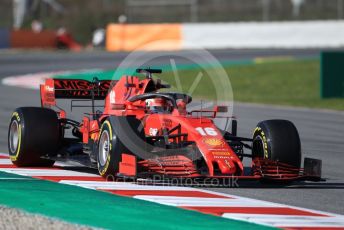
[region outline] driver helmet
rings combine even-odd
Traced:
[[[165,113],[170,112],[171,108],[171,107],[170,103],[166,100],[162,98],[156,98],[152,99],[148,99],[144,102],[146,102],[146,106],[148,110],[153,113]]]
[[[185,104],[184,100],[178,100],[177,103],[177,108],[180,114],[185,115],[187,113],[186,108],[186,102]]]

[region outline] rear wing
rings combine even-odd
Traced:
[[[94,79],[92,82],[90,81],[78,79],[46,79],[45,83],[40,85],[41,103],[43,107],[48,106],[56,106],[56,99],[85,99],[104,100],[110,88],[114,86],[117,81],[107,80],[100,80]]]

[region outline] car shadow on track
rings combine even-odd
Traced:
[[[213,188],[215,187],[222,188],[228,187],[231,188],[249,189],[253,188],[257,189],[261,188],[262,189],[270,189],[268,188],[275,189],[344,189],[344,182],[329,182],[323,181],[317,182],[301,181],[286,183],[280,183],[255,181],[241,181],[239,180],[234,183],[230,183],[220,184],[222,183],[209,184],[199,183],[200,181],[194,184],[190,183],[184,183],[178,180],[173,180],[174,183],[170,183],[166,181],[157,181],[151,180],[143,182],[139,182],[135,180],[130,180],[126,182],[129,182],[150,185],[178,186],[185,187]],[[98,170],[93,168],[89,168],[81,166],[64,166],[63,169],[73,171],[98,175]]]
[[[344,189],[344,183],[338,182],[310,182],[304,181],[306,182],[293,182],[286,184],[269,183],[253,182],[238,182],[238,188],[244,189],[246,188],[250,189],[251,188],[262,188],[267,189],[265,188],[280,189],[331,189]]]
[[[83,173],[87,173],[99,175],[98,170],[93,168],[90,168],[82,166],[64,166],[63,169],[66,170],[74,171]]]

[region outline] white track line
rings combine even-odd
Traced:
[[[12,173],[25,176],[32,176],[30,177],[37,176],[77,176],[81,177],[84,176],[99,177],[98,175],[86,173],[72,171],[55,169],[37,169],[17,168],[13,169],[12,168],[8,169],[0,169],[1,171],[9,173]]]
[[[323,217],[301,216],[291,216],[279,215],[257,214],[240,214],[226,213],[221,216],[226,218],[239,220],[246,221],[254,223],[258,223],[272,226],[297,227],[343,227],[344,221],[342,217]]]
[[[14,86],[24,88],[34,89],[37,90],[39,89],[39,85],[43,83],[45,79],[53,77],[55,75],[59,75],[68,74],[90,72],[101,71],[101,69],[83,69],[85,70],[73,71],[62,71],[44,72],[28,74],[12,76],[8,76],[8,77],[2,79],[1,82],[4,85]]]

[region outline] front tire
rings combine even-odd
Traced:
[[[117,134],[115,133],[112,125],[109,119],[108,119],[103,122],[101,129],[98,145],[98,153],[97,162],[99,174],[103,177],[114,176],[118,173],[118,167],[120,159],[120,155],[123,151],[123,147],[117,138]]]
[[[268,159],[279,162],[288,164],[297,168],[300,168],[301,164],[301,144],[298,132],[294,124],[287,120],[266,120],[259,123],[254,131],[253,138],[253,146],[252,153],[253,159],[257,157],[262,158]]]
[[[123,153],[135,155],[123,142],[124,138],[133,140],[137,140],[137,144],[138,150],[145,148],[142,144],[145,140],[144,130],[139,127],[142,126],[141,121],[140,121],[134,117],[128,116],[129,117],[123,116],[110,116],[102,123],[99,137],[98,144],[97,162],[99,174],[103,177],[107,179],[113,179],[117,177],[119,172],[119,165]]]
[[[9,127],[8,136],[8,147],[10,158],[13,164],[20,167],[24,167],[53,166],[54,161],[40,158],[43,156],[56,153],[60,139],[59,122],[56,112],[50,109],[35,107],[22,107],[15,110],[12,116]]]

